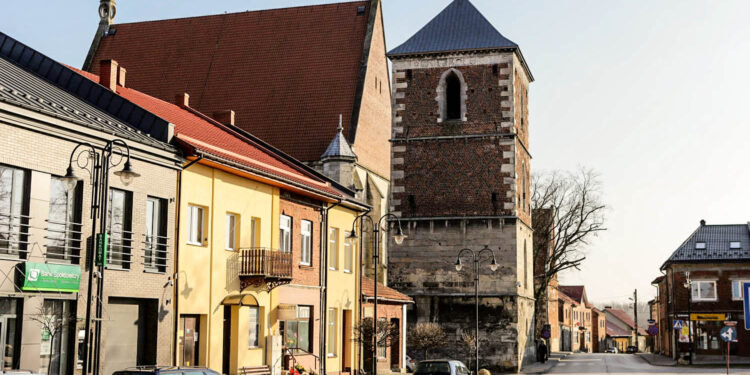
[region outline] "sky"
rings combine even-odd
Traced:
[[[530,112],[532,171],[592,168],[601,175],[604,201],[608,206],[606,230],[587,247],[587,259],[580,271],[563,274],[562,283],[585,285],[589,299],[600,304],[615,301],[625,302],[636,288],[644,302],[656,295],[650,282],[659,275],[659,267],[705,218],[709,224],[745,223],[750,220],[750,176],[744,166],[748,161],[750,133],[750,21],[750,2],[742,0],[628,0],[471,0],[502,34],[520,45],[535,78],[530,89]],[[3,0],[0,30],[62,62],[81,67],[98,23],[98,0],[62,0],[33,3],[16,0]],[[336,2],[323,0],[118,0],[116,23]],[[448,4],[451,0],[383,0],[387,47],[392,49],[408,38]]]

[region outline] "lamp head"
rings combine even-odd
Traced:
[[[349,241],[353,241],[357,239],[358,237],[353,227],[350,233],[349,231],[349,233],[346,238]]]
[[[404,234],[399,224],[397,233],[394,237],[394,240],[397,245],[401,245],[407,237],[408,236]]]
[[[62,178],[66,185],[69,191],[70,191],[74,190],[78,183],[79,179],[75,174],[72,165],[68,165],[70,166],[67,169],[66,174]]]
[[[491,271],[493,272],[497,271],[498,267],[499,267],[498,263],[497,263],[495,258],[493,256],[492,262],[491,260],[490,267],[489,265]]]
[[[455,264],[455,269],[460,272],[462,270],[463,266],[460,258],[457,260]]]
[[[139,177],[140,175],[132,170],[129,158],[125,163],[123,169],[120,171],[114,172],[115,175],[119,176],[123,185],[128,186],[132,183],[133,179]]]

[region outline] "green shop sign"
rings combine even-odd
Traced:
[[[28,262],[25,265],[25,276],[23,285],[21,289],[25,291],[40,291],[63,292],[69,292],[74,293],[79,291],[81,272],[80,267],[75,265],[64,265]]]

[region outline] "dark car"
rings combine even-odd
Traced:
[[[418,363],[415,370],[414,375],[469,375],[470,373],[467,367],[462,362],[455,360],[426,360]]]
[[[626,352],[626,353],[630,354],[634,354],[638,352],[638,350],[636,346],[628,346]]]
[[[213,370],[203,367],[187,367],[165,366],[139,366],[117,371],[112,374],[115,375],[221,375],[221,374]]]

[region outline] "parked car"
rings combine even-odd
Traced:
[[[616,354],[618,353],[618,349],[615,347],[610,347],[605,350],[605,353],[611,353]]]
[[[638,352],[638,350],[636,346],[628,346],[626,352],[626,353],[630,354],[634,354]]]
[[[405,367],[408,372],[414,372],[416,367],[416,361],[413,360],[410,356],[406,355],[406,360]]]
[[[470,373],[467,367],[460,361],[443,359],[444,360],[430,360],[420,361],[416,367],[414,374],[417,375],[469,375]]]
[[[139,366],[113,372],[113,375],[222,375],[217,372],[208,368],[202,367],[189,367],[167,366]]]

